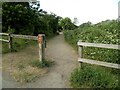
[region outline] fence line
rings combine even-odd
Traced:
[[[78,60],[80,63],[80,68],[82,68],[82,63],[85,63],[98,65],[112,68],[120,69],[120,64],[111,63],[100,61],[92,60],[83,58],[83,48],[84,46],[89,47],[94,47],[103,48],[116,49],[120,50],[119,45],[120,47],[120,45],[106,44],[102,44],[90,43],[80,42],[80,41],[77,43],[78,47],[79,59]]]
[[[39,47],[38,51],[39,49],[39,61],[41,62],[45,57],[45,51],[46,43],[45,38],[45,34],[38,34],[38,36],[22,35],[12,34],[4,33],[0,33],[0,35],[7,36],[8,36],[8,40],[2,39],[0,39],[0,41],[7,42],[9,45],[9,49],[13,50],[12,49],[12,39],[13,37],[16,38],[29,39],[32,40],[30,39],[34,40],[38,40]],[[40,42],[40,40],[41,40],[41,41]]]
[[[103,66],[113,68],[120,69],[120,65],[118,64],[111,63],[99,61],[87,59],[79,58],[78,61],[81,62],[90,64]]]
[[[95,43],[90,43],[82,42],[78,42],[78,45],[81,46],[96,47],[101,48],[102,48],[115,49],[120,49],[119,46],[120,48],[120,45],[109,44],[105,44]]]

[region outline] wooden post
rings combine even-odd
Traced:
[[[9,49],[13,50],[12,49],[12,39],[11,34],[8,35],[9,45]]]
[[[38,39],[39,51],[39,61],[42,62],[42,35],[38,34]]]
[[[82,58],[83,56],[83,46],[79,46],[78,49],[79,58]],[[82,68],[82,62],[80,62],[79,65],[80,67],[78,68]]]
[[[38,38],[39,50],[39,61],[42,62],[42,60],[46,59],[45,58],[45,39],[44,41],[45,37],[46,36],[44,36],[40,34],[39,33]]]
[[[42,41],[43,39],[42,46],[42,58],[44,61],[45,57],[45,36],[42,36]]]

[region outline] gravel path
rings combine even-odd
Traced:
[[[64,41],[64,37],[63,35],[59,35],[55,37],[48,41],[47,44],[46,53],[45,53],[47,58],[51,59],[51,60],[55,61],[55,65],[50,68],[48,73],[45,75],[41,77],[37,80],[34,82],[28,83],[24,85],[20,86],[18,83],[14,83],[12,79],[11,81],[11,78],[6,79],[8,78],[5,77],[10,77],[5,74],[4,77],[6,78],[3,78],[3,85],[4,83],[3,87],[5,87],[7,86],[4,84],[8,84],[8,86],[7,87],[15,87],[30,88],[68,88],[70,87],[69,78],[71,73],[76,66],[77,64],[77,55],[75,51]],[[10,86],[9,83],[10,83],[11,83]]]

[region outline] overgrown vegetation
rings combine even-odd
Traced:
[[[66,18],[61,19],[59,23],[59,27],[60,26],[62,30],[73,30],[77,28],[77,26],[73,23],[72,22],[70,18],[66,17]]]
[[[85,23],[79,26],[79,28],[74,30],[70,30],[64,31],[65,39],[68,43],[69,43],[74,47],[77,49],[77,43],[80,39],[83,42],[97,43],[110,44],[120,44],[119,37],[118,28],[118,24],[117,20],[111,20],[113,21],[108,20],[106,21],[104,21],[100,23],[94,25],[86,23],[88,25],[85,25]],[[119,50],[104,49],[100,48],[86,47],[84,49],[84,56],[85,58],[89,58],[97,60],[108,61],[106,62],[120,63],[118,59],[119,56],[118,55]]]
[[[118,27],[119,27],[118,22],[117,20],[106,20],[94,25],[91,23],[90,22],[81,24],[78,29],[73,30],[69,30],[65,31],[64,30],[65,40],[77,50],[77,43],[80,39],[83,42],[97,43],[110,44],[120,44],[119,38]],[[88,65],[84,67],[83,68],[82,70],[76,69],[71,75],[71,85],[74,87],[91,87],[108,88],[117,88],[118,86],[118,82],[119,70],[114,70],[110,68],[109,71],[109,73],[104,67],[102,70],[97,67],[99,66],[94,67],[92,66],[91,68],[87,67]],[[98,48],[88,47],[84,47],[83,56],[85,58],[97,60],[120,64],[119,60],[119,56],[118,53],[120,52],[119,50],[107,49]]]

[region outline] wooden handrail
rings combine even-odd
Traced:
[[[0,33],[0,35],[4,35],[8,36],[10,34],[6,33]]]
[[[120,48],[120,45],[108,44],[104,44],[92,43],[80,42],[80,41],[76,44],[80,47],[78,49],[79,57],[78,61],[80,62],[80,69],[82,67],[82,63],[86,63],[98,65],[108,67],[119,69],[120,69],[120,64],[111,63],[100,61],[92,60],[83,58],[83,48],[84,46],[91,47],[105,48],[110,49],[116,49],[120,50],[119,46]]]
[[[36,36],[24,35],[11,34],[11,37],[19,38],[26,39],[38,40],[38,37]]]
[[[120,69],[120,64],[111,63],[100,61],[93,60],[81,58],[79,58],[78,61],[81,62],[91,64],[103,66],[113,68]]]
[[[0,39],[0,41],[8,42],[9,46],[8,44],[10,50],[11,49],[12,51],[12,39],[13,37],[18,38],[27,39],[38,40],[39,46],[39,60],[41,63],[43,59],[44,61],[45,55],[45,43],[46,45],[45,38],[45,34],[38,34],[38,36],[22,35],[12,34],[4,33],[0,33],[0,35],[7,35],[8,36],[8,40]]]
[[[6,42],[9,43],[9,40],[0,39],[0,41]]]
[[[114,49],[120,49],[119,46],[120,48],[120,45],[109,44],[105,44],[95,43],[91,43],[81,42],[76,43],[79,45],[77,46],[83,46],[94,47],[103,48]]]

